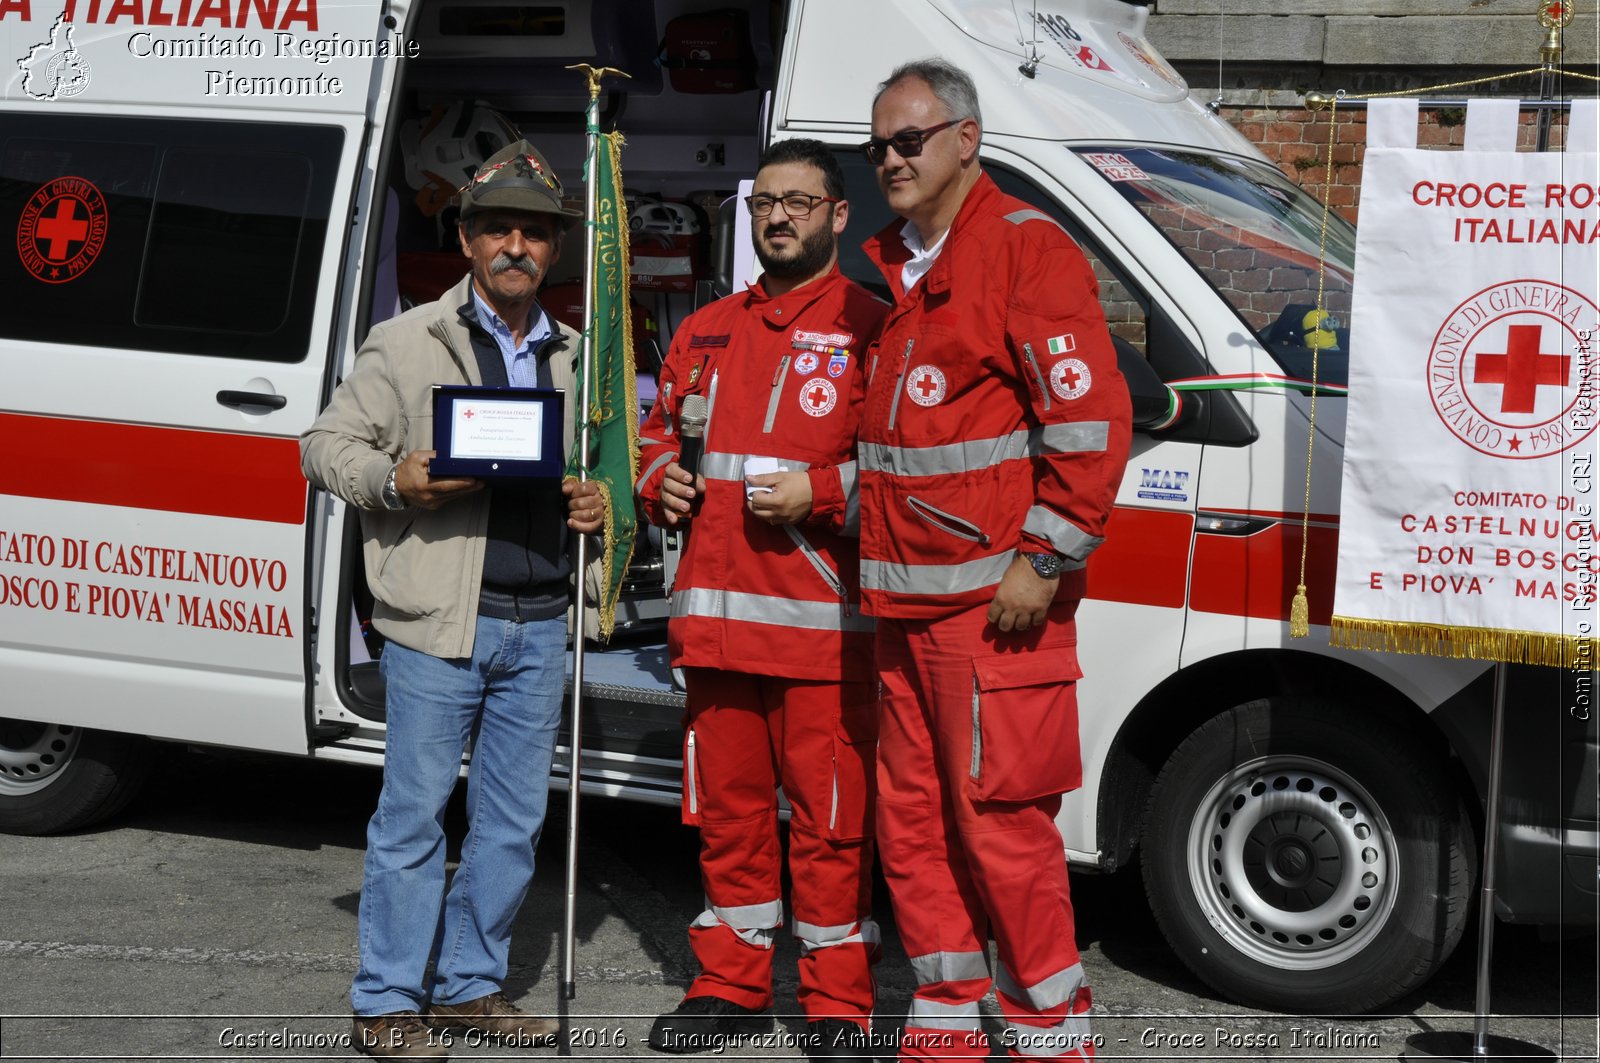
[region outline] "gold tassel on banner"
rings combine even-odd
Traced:
[[[1549,633],[1428,624],[1337,616],[1331,617],[1332,645],[1338,648],[1529,664],[1569,669],[1590,667],[1600,649],[1600,640]]]
[[[1290,619],[1290,638],[1301,638],[1309,636],[1309,611],[1307,589],[1305,583],[1299,583],[1291,604]]]

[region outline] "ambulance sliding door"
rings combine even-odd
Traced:
[[[344,215],[360,140],[358,118],[305,115],[270,121],[206,110],[204,118],[6,110],[0,113],[0,213],[18,234],[0,258],[0,551],[0,715],[257,749],[306,751],[307,487],[300,473],[296,438],[317,414],[337,295]]]

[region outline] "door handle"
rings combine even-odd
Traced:
[[[220,390],[215,397],[220,404],[233,408],[240,409],[247,407],[264,407],[275,410],[285,408],[288,399],[280,394],[232,390]]]

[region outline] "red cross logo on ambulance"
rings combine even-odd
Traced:
[[[46,283],[59,284],[74,280],[92,265],[104,246],[108,225],[108,211],[103,195],[93,183],[82,178],[69,176],[54,179],[36,190],[28,199],[20,217],[17,232],[17,249],[24,268],[37,279]]]
[[[1485,455],[1515,460],[1539,458],[1564,451],[1591,435],[1597,423],[1592,338],[1599,314],[1593,300],[1570,287],[1541,280],[1523,279],[1499,283],[1467,298],[1452,311],[1436,333],[1428,357],[1426,381],[1434,409],[1445,426],[1462,442]]]
[[[944,399],[947,389],[946,378],[940,369],[931,365],[919,365],[908,373],[905,387],[908,395],[916,404],[926,407],[934,406]]]
[[[824,377],[816,377],[803,384],[800,393],[800,402],[803,410],[808,414],[815,417],[822,417],[833,410],[837,401],[837,392],[831,381]]]

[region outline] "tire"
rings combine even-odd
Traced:
[[[1358,1014],[1381,1008],[1423,984],[1453,952],[1466,925],[1475,871],[1474,836],[1466,807],[1445,772],[1442,746],[1389,715],[1317,698],[1279,697],[1243,704],[1200,726],[1171,755],[1153,790],[1143,848],[1145,889],[1157,922],[1179,957],[1203,981],[1239,1003],[1295,1014]]]
[[[62,725],[0,718],[0,832],[23,835],[48,835],[78,829],[115,815],[134,797],[147,775],[150,763],[149,741],[140,737]]]

